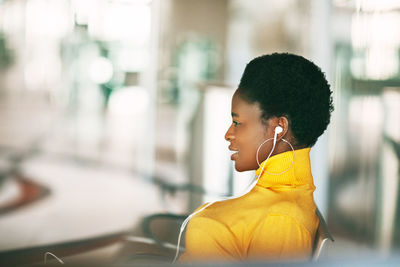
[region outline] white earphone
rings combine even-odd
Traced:
[[[275,129],[275,134],[278,134],[283,132],[283,128],[281,126],[277,126]]]

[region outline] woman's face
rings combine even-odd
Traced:
[[[230,142],[229,149],[236,152],[230,157],[235,163],[235,170],[240,171],[255,170],[259,167],[256,160],[256,156],[257,150],[261,143],[272,136],[270,127],[267,126],[261,122],[261,118],[262,112],[258,103],[251,104],[245,101],[237,90],[232,98],[232,104],[231,113],[233,122],[225,134],[225,139]],[[271,150],[272,146],[272,141],[264,144],[260,150],[259,155],[259,162],[261,163],[265,159],[267,152]]]

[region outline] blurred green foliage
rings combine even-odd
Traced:
[[[14,57],[13,51],[8,47],[6,36],[4,33],[0,32],[0,69],[5,69],[12,65]]]

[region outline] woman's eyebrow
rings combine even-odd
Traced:
[[[231,116],[234,117],[239,117],[239,115],[233,112],[231,112]]]

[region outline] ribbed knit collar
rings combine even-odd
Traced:
[[[315,189],[313,182],[313,178],[311,172],[310,155],[309,157],[310,148],[305,148],[303,149],[295,150],[294,155],[294,163],[293,160],[293,151],[290,151],[278,154],[271,157],[266,161],[262,162],[258,170],[256,170],[257,177],[260,173],[263,165],[265,164],[264,168],[263,173],[258,182],[257,185],[268,188],[269,187],[290,185],[295,186],[307,184],[311,184]],[[291,165],[293,161],[293,165]],[[285,172],[283,171],[288,170]],[[279,175],[272,175],[277,174]]]

